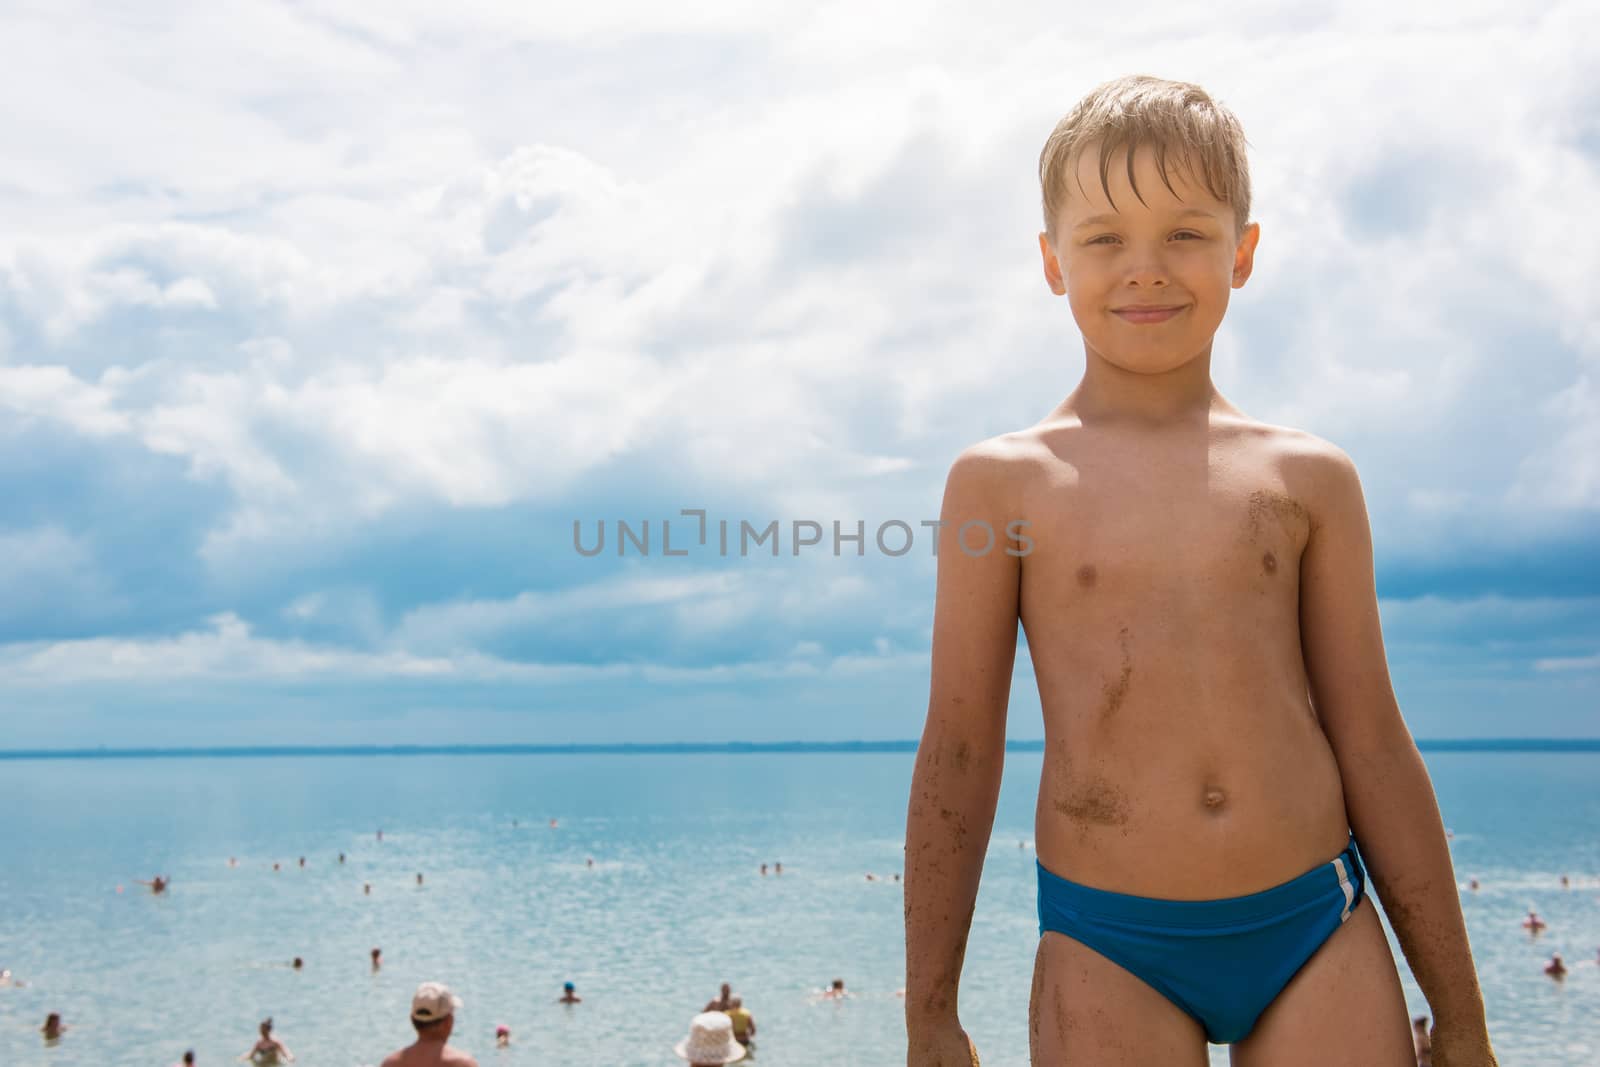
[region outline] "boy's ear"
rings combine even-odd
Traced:
[[[1051,291],[1058,296],[1065,295],[1066,291],[1059,261],[1052,247],[1047,232],[1041,231],[1038,237],[1043,263],[1044,274]]]
[[[1251,275],[1253,268],[1253,260],[1260,234],[1259,223],[1252,222],[1247,225],[1236,248],[1231,288],[1241,288]]]

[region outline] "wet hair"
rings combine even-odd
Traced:
[[[194,1064],[195,1054],[192,1049],[185,1051],[182,1058],[182,1062],[185,1064]]]
[[[1244,132],[1236,117],[1198,85],[1143,75],[1131,75],[1105,82],[1091,90],[1053,129],[1038,157],[1045,230],[1052,243],[1056,239],[1056,222],[1070,195],[1069,182],[1075,181],[1077,163],[1087,150],[1098,147],[1101,185],[1110,201],[1108,174],[1112,158],[1126,149],[1128,178],[1136,196],[1144,202],[1134,181],[1134,156],[1137,149],[1153,149],[1161,178],[1171,191],[1169,164],[1175,162],[1186,176],[1197,180],[1217,199],[1234,209],[1237,236],[1242,236],[1250,216],[1251,188]]]

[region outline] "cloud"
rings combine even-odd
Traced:
[[[1538,660],[1535,664],[1536,669],[1542,671],[1591,671],[1600,670],[1600,652],[1592,655],[1577,657],[1558,657]]]
[[[127,601],[118,595],[99,566],[92,546],[84,539],[58,526],[49,525],[17,530],[0,529],[0,631],[22,629],[38,632],[123,612],[129,609]]]
[[[162,639],[103,638],[0,645],[5,689],[61,688],[110,683],[168,683],[178,681],[283,684],[317,681],[347,683],[369,681],[472,684],[580,685],[608,679],[630,679],[647,684],[694,685],[732,685],[740,682],[834,676],[850,677],[926,664],[926,653],[896,653],[882,645],[874,656],[844,654],[819,663],[809,656],[685,666],[669,663],[615,661],[602,663],[516,662],[468,651],[446,656],[418,655],[403,651],[358,651],[343,647],[258,637],[247,622],[228,612],[207,619],[208,627]]]
[[[1373,520],[1387,621],[1405,662],[1433,671],[1472,650],[1509,671],[1587,660],[1600,637],[1592,564],[1600,522],[1600,309],[1580,280],[1600,273],[1600,232],[1579,206],[1600,196],[1600,83],[1584,45],[1600,26],[1592,5],[1410,12],[1380,5],[1306,12],[1243,3],[1220,32],[1215,14],[1174,4],[1096,15],[1066,31],[1044,3],[981,11],[939,2],[915,19],[840,3],[770,12],[734,4],[538,6],[338,3],[303,9],[246,1],[206,15],[150,7],[136,20],[60,5],[17,13],[0,43],[0,90],[37,103],[0,114],[0,138],[15,148],[0,194],[0,477],[5,653],[40,686],[42,664],[118,680],[466,678],[529,686],[622,663],[685,678],[798,677],[819,660],[836,673],[924,656],[932,590],[930,560],[671,570],[574,559],[564,546],[571,518],[674,514],[687,505],[755,519],[933,519],[945,468],[965,444],[1037,422],[1072,389],[1081,356],[1067,305],[1045,292],[1037,258],[1036,153],[1065,108],[1098,80],[1138,68],[1201,82],[1237,111],[1250,135],[1262,249],[1212,354],[1218,387],[1251,415],[1334,439],[1359,462]]]
[[[0,366],[0,404],[6,405],[15,420],[49,420],[59,422],[86,436],[102,437],[126,432],[131,424],[127,416],[115,410],[110,391],[96,384],[80,381],[65,367],[53,365],[24,365],[20,366]]]

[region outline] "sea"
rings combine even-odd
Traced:
[[[0,1065],[173,1065],[190,1048],[201,1066],[231,1062],[250,1047],[263,1017],[305,1067],[374,1065],[410,1039],[409,998],[419,981],[443,980],[463,999],[453,1040],[487,1067],[566,1064],[651,1067],[681,1063],[671,1048],[726,980],[758,1021],[755,1065],[904,1065],[902,871],[904,818],[914,754],[901,750],[248,753],[0,759],[0,963],[15,979],[0,989]],[[1446,822],[1498,1060],[1505,1067],[1600,1065],[1600,745],[1540,751],[1423,751]],[[971,933],[961,991],[961,1018],[989,1067],[1026,1064],[1028,1001],[1037,930],[1032,820],[1042,754],[1010,751]],[[60,1012],[69,1030],[52,1045],[38,1033],[47,1012]],[[1413,1015],[1428,1009],[1402,960],[1401,977]],[[1559,983],[1541,972],[1556,950],[1571,968]],[[1532,907],[1550,924],[1535,938],[1519,924]],[[826,1002],[816,993],[841,977],[850,997]],[[170,875],[170,890],[157,896],[135,880]],[[574,982],[582,1004],[557,1004],[565,981]],[[511,1046],[495,1048],[498,1024],[512,1028]],[[370,968],[370,948],[382,948],[382,969]]]

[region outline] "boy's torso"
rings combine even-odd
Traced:
[[[1036,817],[1037,855],[1046,869],[1073,881],[1118,892],[1174,899],[1203,899],[1246,894],[1278,884],[1338,854],[1348,834],[1338,767],[1311,707],[1300,643],[1298,566],[1315,518],[1306,475],[1317,459],[1317,441],[1306,434],[1215,413],[1207,424],[1186,430],[1083,427],[1075,417],[1057,418],[1007,438],[1023,458],[1016,500],[1035,545],[1021,561],[1020,614],[1038,682],[1046,746]]]

